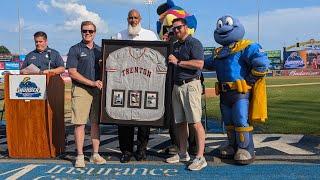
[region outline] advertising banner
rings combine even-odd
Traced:
[[[272,50],[268,51],[264,51],[266,52],[268,57],[271,62],[271,64],[277,64],[282,63],[281,60],[281,50]]]
[[[0,54],[0,61],[11,61],[12,57],[10,54]]]
[[[19,70],[20,68],[20,63],[18,62],[5,62],[5,69],[8,70]]]
[[[314,69],[320,69],[320,49],[316,49],[312,50],[305,50],[306,52],[306,57],[307,67]]]
[[[270,51],[265,51],[267,54],[268,58],[277,58],[281,57],[281,50],[268,50]]]
[[[283,64],[281,60],[281,50],[271,50],[269,51],[265,51],[267,54],[268,58],[270,61],[270,65],[269,69],[272,70],[278,70],[283,69]]]
[[[46,99],[46,75],[10,75],[9,78],[9,95],[10,99],[16,99],[25,100],[29,99],[36,100],[42,100]]]
[[[4,62],[0,62],[0,70],[4,70],[5,68],[5,63]]]
[[[304,51],[284,51],[283,58],[284,56],[284,69],[298,69],[305,68],[307,63],[306,58],[306,52]]]
[[[316,76],[320,75],[320,70],[314,69],[297,69],[295,70],[287,70],[281,71],[281,75],[284,76]]]
[[[9,73],[10,74],[20,74],[20,70],[0,70],[0,77],[3,77],[4,75]]]
[[[287,69],[297,69],[304,68],[319,69],[320,63],[320,50],[301,50],[299,51],[284,51],[284,68]]]
[[[213,47],[204,47],[204,58],[207,59],[211,57],[215,48]]]

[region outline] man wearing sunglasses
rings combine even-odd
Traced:
[[[157,36],[153,31],[147,30],[141,27],[141,17],[139,11],[135,9],[129,11],[127,19],[128,24],[128,28],[116,34],[116,39],[121,40],[135,40],[154,41],[159,40]],[[133,126],[119,125],[118,128],[119,143],[120,149],[122,153],[120,159],[120,163],[126,163],[130,161],[133,154],[134,128]],[[134,154],[137,161],[146,160],[146,150],[149,138],[150,128],[143,126],[138,126],[137,143],[137,150],[135,154]]]
[[[196,157],[188,167],[189,170],[200,170],[208,165],[204,157],[205,139],[205,132],[201,122],[202,109],[201,106],[201,98],[202,88],[200,78],[201,73],[204,63],[203,47],[200,41],[188,34],[188,28],[185,19],[181,18],[177,18],[172,21],[173,24],[172,29],[178,41],[173,46],[174,53],[169,56],[169,62],[175,65],[174,87],[172,93],[172,102],[175,121],[177,125],[177,130],[179,141],[179,153],[167,159],[166,162],[171,163],[177,163],[181,161],[189,161],[190,157],[187,151],[188,127],[188,123],[190,128],[194,129],[198,149]]]
[[[81,25],[81,29],[82,41],[79,43],[71,47],[68,54],[67,65],[68,71],[72,81],[72,91],[71,89],[72,97],[72,122],[75,126],[74,132],[77,151],[77,155],[75,165],[78,168],[84,168],[85,164],[83,150],[85,131],[85,126],[90,119],[91,125],[91,138],[93,149],[92,155],[90,158],[90,162],[97,164],[105,164],[106,160],[98,154],[100,141],[99,117],[100,103],[100,91],[102,88],[102,82],[100,79],[100,73],[99,60],[102,58],[101,49],[98,45],[93,42],[96,34],[96,27],[94,23],[90,21],[84,21]]]

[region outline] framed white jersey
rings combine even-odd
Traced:
[[[119,40],[103,40],[103,87],[101,105],[101,122],[115,124],[142,125],[158,127],[162,127],[166,124],[168,117],[171,113],[172,67],[167,62],[167,58],[170,53],[170,44],[162,41],[141,41]]]

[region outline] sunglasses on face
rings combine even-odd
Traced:
[[[173,32],[177,31],[176,30],[180,31],[181,30],[183,26],[186,26],[184,25],[180,25],[172,28]]]
[[[86,34],[88,31],[91,35],[92,34],[96,31],[92,30],[82,30],[82,33]]]
[[[130,16],[127,18],[131,20],[135,19],[139,19],[139,17],[134,16]]]

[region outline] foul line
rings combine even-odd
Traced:
[[[319,85],[320,83],[320,82],[316,82],[314,83],[303,83],[289,84],[275,85],[267,85],[267,87],[283,87],[294,86],[298,86],[313,85]]]

